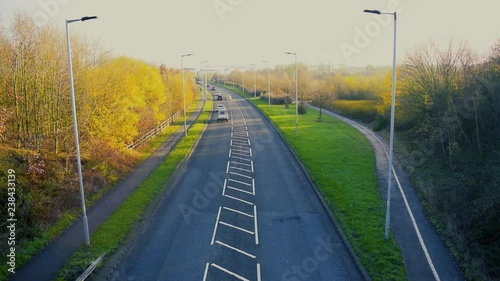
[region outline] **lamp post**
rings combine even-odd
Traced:
[[[261,61],[268,64],[268,110],[270,110],[271,99],[270,84],[270,61]]]
[[[184,72],[183,61],[184,57],[190,56],[194,55],[190,53],[191,54],[187,54],[181,55],[181,62],[182,80],[182,84],[183,102],[184,120],[184,131],[186,137],[187,135],[187,130],[186,111],[186,101],[185,96],[184,77]]]
[[[254,98],[256,98],[256,66],[255,64],[251,64],[252,67],[253,65],[254,75]]]
[[[69,69],[70,87],[71,100],[72,110],[72,116],[73,122],[75,143],[77,163],[77,168],[79,184],[81,198],[82,212],[82,220],[84,228],[84,234],[86,245],[89,246],[90,242],[88,222],[86,211],[83,183],[81,163],[81,159],[79,145],[79,137],[77,124],[76,107],[74,88],[73,74],[72,65],[71,46],[69,32],[69,24],[75,22],[97,19],[97,16],[91,16],[89,17],[83,17],[79,19],[67,20],[66,18],[66,30],[68,58]]]
[[[364,10],[365,13],[370,13],[380,15],[382,14],[387,15],[392,15],[394,19],[394,28],[393,51],[393,59],[392,78],[391,101],[391,112],[390,135],[389,156],[388,179],[387,202],[386,218],[385,233],[385,238],[387,241],[389,237],[390,221],[391,195],[392,182],[391,184],[392,179],[393,155],[394,130],[395,106],[395,97],[396,75],[396,42],[397,20],[397,16],[396,12],[389,13],[385,12],[381,12],[378,10]]]
[[[298,134],[298,85],[297,60],[297,53],[289,52],[287,52],[284,54],[293,55],[295,56],[295,91],[296,97],[295,101],[296,105],[296,134]]]
[[[243,90],[243,96],[245,93],[245,71],[243,68],[242,75],[243,73],[242,80],[242,86],[243,84],[242,88]]]
[[[201,76],[202,84],[202,88],[204,93],[206,89],[206,83],[205,78],[204,78],[206,74],[205,73],[205,69],[203,68],[203,64],[207,63],[209,61],[202,61],[201,64],[202,78]]]

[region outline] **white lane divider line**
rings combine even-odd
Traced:
[[[229,174],[242,177],[250,179],[252,179],[252,177],[250,176],[244,175],[239,173],[233,172],[229,172]]]
[[[257,214],[257,208],[255,204],[254,206],[254,220],[255,236],[255,241],[256,245],[259,245],[258,227]]]
[[[232,179],[228,179],[228,181],[241,184],[246,186],[250,186],[250,187],[253,185],[245,182],[244,182]]]
[[[239,249],[235,247],[229,245],[218,240],[217,240],[214,242],[220,245],[235,251],[239,253],[247,256],[254,259],[256,258],[256,256],[249,253],[245,251]]]
[[[251,147],[250,139],[247,139],[249,147],[250,145]]]
[[[209,263],[207,263],[205,269],[203,279],[203,281],[206,281],[206,279],[208,275]]]
[[[225,194],[223,196],[231,199],[236,200],[249,205],[251,206],[255,206],[254,205],[253,203],[239,198]]]
[[[254,167],[252,159],[251,161],[251,168],[252,174],[254,171]]]
[[[228,161],[227,164],[226,175],[229,171],[230,165],[230,161]]]
[[[250,147],[249,154],[250,152],[250,157],[253,157],[252,153],[252,149]]]
[[[231,157],[231,154],[232,150],[230,148],[229,152],[229,156],[227,157]]]
[[[253,235],[254,235],[254,232],[248,230],[231,224],[221,221],[219,223],[222,225],[238,230],[239,230],[246,233]]]
[[[243,277],[233,272],[218,265],[214,263],[212,263],[211,266],[220,270],[230,275],[239,279],[239,280],[246,281],[250,281],[250,280]]]
[[[230,189],[240,192],[245,193],[250,195],[254,195],[253,193],[245,190],[230,186],[227,186],[228,189]]]
[[[245,212],[234,209],[227,207],[223,207],[224,210],[226,210],[239,214],[252,218],[254,217],[253,215],[246,213]]]
[[[211,245],[214,245],[215,238],[219,221],[222,208],[223,207],[219,207],[219,209],[216,221],[214,228],[214,231],[212,236]]]
[[[257,281],[261,281],[261,276],[260,263],[257,263]]]

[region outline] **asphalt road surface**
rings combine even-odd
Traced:
[[[362,280],[361,274],[353,262],[315,192],[287,147],[271,126],[249,102],[224,89],[219,89],[224,97],[224,101],[214,101],[214,107],[222,102],[229,113],[229,122],[217,122],[214,114],[195,150],[182,171],[178,173],[169,190],[112,274],[114,280],[302,280]]]

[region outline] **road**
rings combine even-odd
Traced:
[[[226,100],[214,102],[214,106],[222,102],[229,113],[229,122],[218,123],[214,114],[198,144],[182,170],[176,176],[168,192],[162,199],[146,224],[112,273],[113,280],[330,280],[363,280],[359,272],[307,178],[286,145],[271,126],[249,102],[226,90],[220,89]]]

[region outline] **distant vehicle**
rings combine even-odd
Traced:
[[[216,107],[216,111],[226,110],[225,109],[225,108],[223,104],[218,104]]]
[[[222,95],[217,95],[217,100],[223,100],[223,99]]]
[[[217,122],[225,121],[228,122],[228,114],[226,110],[219,110],[217,114]]]
[[[211,89],[213,91],[215,91],[216,89],[213,85]]]

